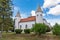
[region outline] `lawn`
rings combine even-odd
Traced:
[[[0,40],[60,40],[60,37],[58,36],[57,36],[50,34],[46,34],[42,36],[35,35],[31,34],[21,34],[9,33],[3,33],[3,36]]]

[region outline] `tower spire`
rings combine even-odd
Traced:
[[[37,12],[42,12],[40,5],[39,3],[38,5],[36,13]]]
[[[19,10],[16,15],[16,17],[21,17],[20,14]]]

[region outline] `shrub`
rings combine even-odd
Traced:
[[[59,25],[56,23],[53,28],[53,34],[56,35],[60,35],[60,25]]]
[[[11,30],[11,32],[14,32],[14,30]]]
[[[15,32],[14,31],[13,27],[9,27],[9,29],[11,32]]]
[[[24,31],[27,35],[28,34],[30,33],[30,29],[24,29]]]
[[[47,26],[47,28],[46,32],[50,32],[51,30],[51,28]]]
[[[32,30],[37,34],[42,35],[40,34],[45,34],[47,29],[47,25],[39,23],[38,25],[37,23],[33,26]]]
[[[16,34],[21,34],[22,30],[21,29],[17,29],[15,30]]]

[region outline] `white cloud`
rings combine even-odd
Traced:
[[[49,12],[46,13],[50,14],[55,15],[60,15],[60,5],[55,6],[57,7],[50,8]]]
[[[60,0],[44,0],[43,8],[50,8],[52,6],[56,6],[59,2],[60,4]]]
[[[48,8],[50,10],[46,13],[49,14],[51,14],[57,16],[55,15],[60,15],[60,3],[59,5],[60,1],[60,0],[44,0],[43,8]],[[52,7],[52,8],[51,9],[51,7]]]
[[[12,17],[13,21],[15,18],[16,17]]]
[[[18,11],[20,11],[20,8],[16,6],[14,6],[14,14],[13,15],[15,16],[11,17],[14,19]],[[28,15],[24,13],[20,13],[21,17],[22,18],[26,18],[27,16]]]
[[[19,7],[15,6],[14,5],[13,16],[16,16],[17,12],[21,9]]]
[[[60,3],[60,0],[57,0],[57,3]]]
[[[17,10],[15,11],[19,10],[19,7],[14,6],[14,10]]]
[[[32,9],[31,14],[32,16],[36,16],[34,9],[33,11]],[[46,14],[43,14],[44,17]]]
[[[46,14],[43,14],[44,17]]]
[[[20,10],[20,8],[16,6],[14,6],[14,12],[16,12]]]
[[[31,12],[32,17],[33,16],[35,16],[35,11],[33,9]]]
[[[43,8],[46,8],[56,4],[54,0],[44,0]]]
[[[60,19],[47,19],[47,20],[51,25],[52,26],[56,24],[54,23],[56,23],[60,24]]]
[[[21,13],[21,18],[26,18],[27,16],[27,14],[23,13]]]

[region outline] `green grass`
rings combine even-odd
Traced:
[[[37,36],[30,34],[22,34],[10,33],[5,33],[4,31],[2,39],[0,39],[1,40],[60,40],[60,37],[50,34],[46,34],[42,36],[35,35]]]

